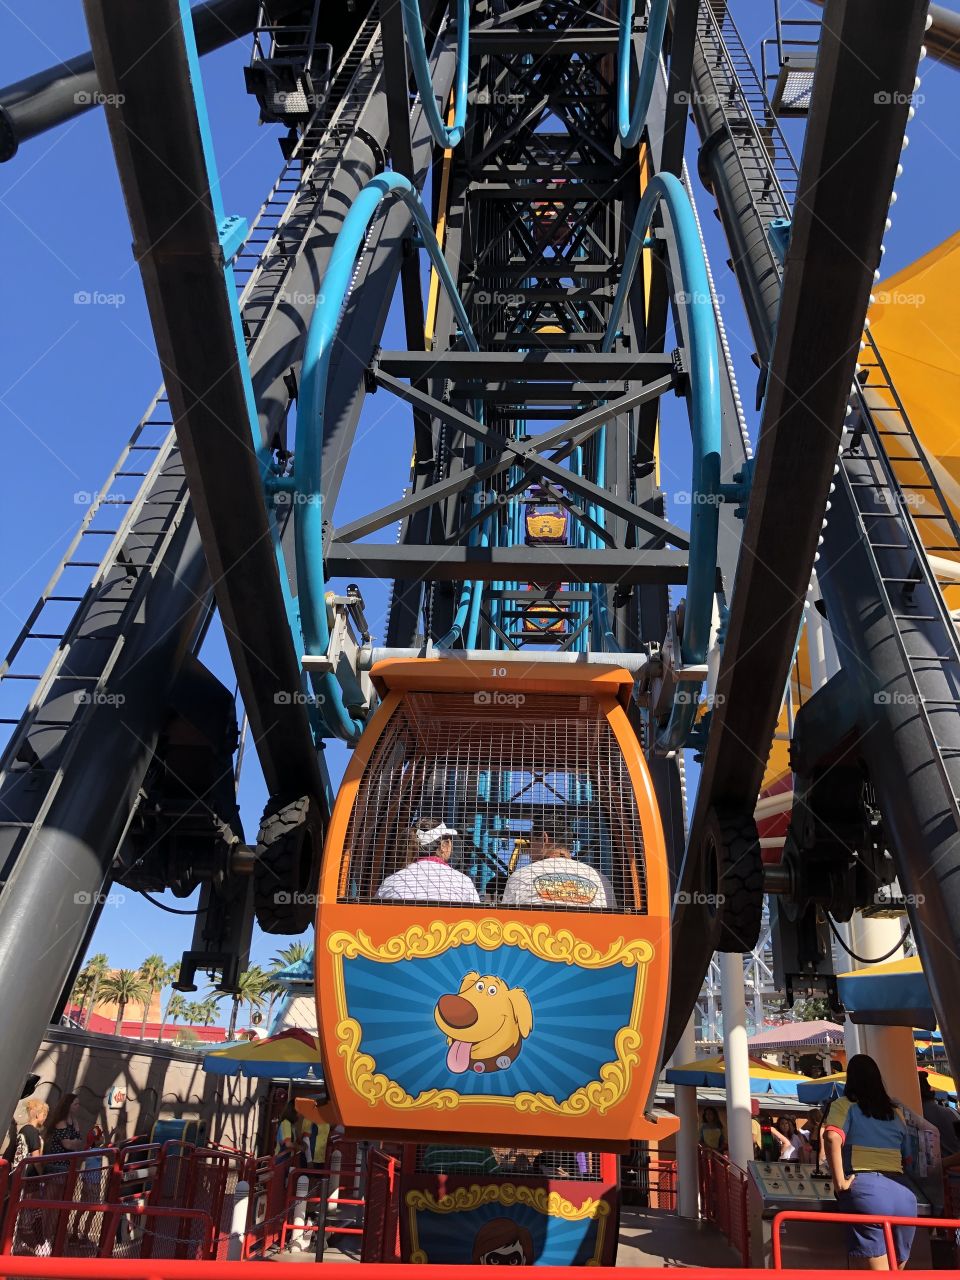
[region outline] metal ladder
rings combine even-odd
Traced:
[[[954,799],[955,819],[960,827],[960,752],[946,740],[944,717],[960,714],[960,643],[938,579],[926,553],[960,555],[960,531],[868,327],[864,332],[855,387],[838,477],[856,511],[862,540],[869,546],[879,595],[894,622],[915,698]],[[800,173],[727,8],[714,0],[706,0],[701,8],[697,35],[739,155],[744,176],[765,227],[772,217],[789,219]],[[919,623],[936,638],[935,655],[912,653],[910,640]],[[861,502],[859,492],[871,489],[882,509]],[[768,240],[771,264],[783,278],[779,262]],[[869,479],[860,479],[862,467],[868,467]]]
[[[0,723],[12,730],[0,757],[0,830],[16,829],[5,848],[17,850],[48,809],[82,736],[81,728],[92,707],[109,696],[103,689],[120,655],[128,627],[140,606],[149,580],[157,575],[171,537],[189,513],[189,498],[166,393],[161,386],[87,510],[79,528],[0,666],[0,694],[30,685],[29,699],[0,706]],[[235,270],[249,352],[253,349],[279,299],[284,280],[312,225],[312,214],[323,199],[347,134],[345,118],[366,99],[378,73],[379,59],[370,57],[379,46],[379,18],[370,16],[360,28],[337,71],[334,86],[344,88],[340,103],[322,105],[299,141],[253,223]],[[33,793],[28,821],[4,821],[6,787],[24,785]],[[74,671],[70,659],[82,639],[85,670]],[[9,855],[0,875],[4,879],[14,863]],[[83,634],[95,621],[96,635]]]

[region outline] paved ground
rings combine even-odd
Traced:
[[[617,1266],[628,1267],[742,1267],[742,1260],[716,1228],[704,1222],[695,1222],[664,1211],[626,1208],[622,1213]]]
[[[730,1248],[723,1236],[709,1224],[682,1219],[664,1211],[637,1209],[625,1209],[622,1215],[617,1265],[621,1267],[739,1267],[743,1265],[738,1254]],[[358,1262],[359,1241],[342,1237],[343,1250],[327,1245],[325,1261]],[[313,1252],[294,1252],[273,1257],[271,1261],[313,1262]]]

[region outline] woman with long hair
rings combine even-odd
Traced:
[[[75,1093],[70,1092],[63,1095],[57,1105],[48,1117],[44,1132],[44,1153],[48,1155],[67,1154],[83,1149],[84,1142],[77,1124],[80,1111],[79,1096]],[[57,1174],[66,1173],[70,1163],[66,1161],[44,1165],[44,1173]]]
[[[706,1106],[702,1111],[699,1138],[700,1144],[721,1153],[726,1150],[726,1138],[722,1123],[717,1109],[712,1106]]]
[[[857,1054],[848,1061],[844,1096],[832,1104],[823,1129],[827,1161],[841,1212],[861,1214],[875,1220],[846,1226],[850,1263],[881,1271],[889,1268],[882,1226],[876,1216],[917,1216],[917,1198],[903,1178],[904,1159],[908,1157],[906,1122],[903,1113],[887,1093],[877,1063],[869,1055]],[[909,1257],[915,1228],[894,1225],[893,1230],[898,1265],[902,1270]]]
[[[808,1155],[809,1147],[804,1133],[798,1129],[794,1120],[789,1116],[782,1116],[773,1124],[771,1132],[780,1146],[779,1160],[784,1161],[801,1161]]]

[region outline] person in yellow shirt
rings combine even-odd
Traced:
[[[285,1154],[291,1159],[300,1145],[299,1131],[300,1125],[300,1119],[293,1101],[289,1101],[282,1112],[278,1125],[276,1138],[275,1153],[278,1157]]]
[[[827,1160],[840,1212],[864,1214],[865,1223],[846,1226],[849,1259],[876,1271],[889,1269],[883,1230],[877,1218],[887,1216],[916,1217],[918,1200],[903,1176],[904,1159],[908,1157],[907,1129],[904,1114],[887,1093],[877,1064],[869,1055],[857,1054],[848,1062],[844,1095],[831,1105],[823,1130]],[[902,1269],[910,1255],[915,1227],[893,1226],[897,1262]]]
[[[331,1126],[327,1123],[318,1123],[313,1126],[311,1156],[313,1167],[317,1169],[325,1168],[326,1152],[331,1130]]]

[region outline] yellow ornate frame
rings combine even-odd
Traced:
[[[594,1255],[585,1265],[598,1265],[602,1256],[607,1223],[611,1208],[607,1200],[589,1198],[577,1207],[556,1192],[509,1183],[459,1187],[451,1194],[438,1199],[426,1190],[409,1190],[405,1198],[408,1214],[409,1237],[411,1248],[409,1263],[429,1263],[428,1255],[420,1248],[416,1215],[419,1210],[439,1213],[468,1212],[491,1203],[497,1203],[505,1207],[524,1205],[544,1215],[575,1221],[592,1218],[597,1220],[597,1235]]]
[[[427,926],[415,925],[377,945],[366,932],[335,931],[325,943],[334,960],[334,992],[336,1001],[338,1053],[344,1060],[347,1080],[352,1089],[372,1106],[381,1103],[400,1111],[427,1110],[451,1111],[467,1105],[498,1105],[530,1114],[550,1113],[558,1116],[581,1117],[595,1109],[601,1116],[625,1098],[644,1038],[640,1029],[648,967],[656,952],[650,940],[615,938],[603,952],[568,929],[554,929],[545,923],[532,926],[517,921],[485,917],[448,923],[436,919]],[[463,1096],[453,1089],[430,1089],[412,1097],[397,1083],[376,1070],[374,1057],[359,1051],[363,1027],[348,1014],[342,962],[360,956],[386,964],[405,959],[433,957],[465,944],[475,944],[491,952],[503,945],[519,947],[546,961],[595,970],[619,964],[637,969],[629,1023],[615,1035],[616,1060],[601,1065],[598,1078],[578,1088],[562,1102],[543,1092],[524,1092],[516,1094]]]

